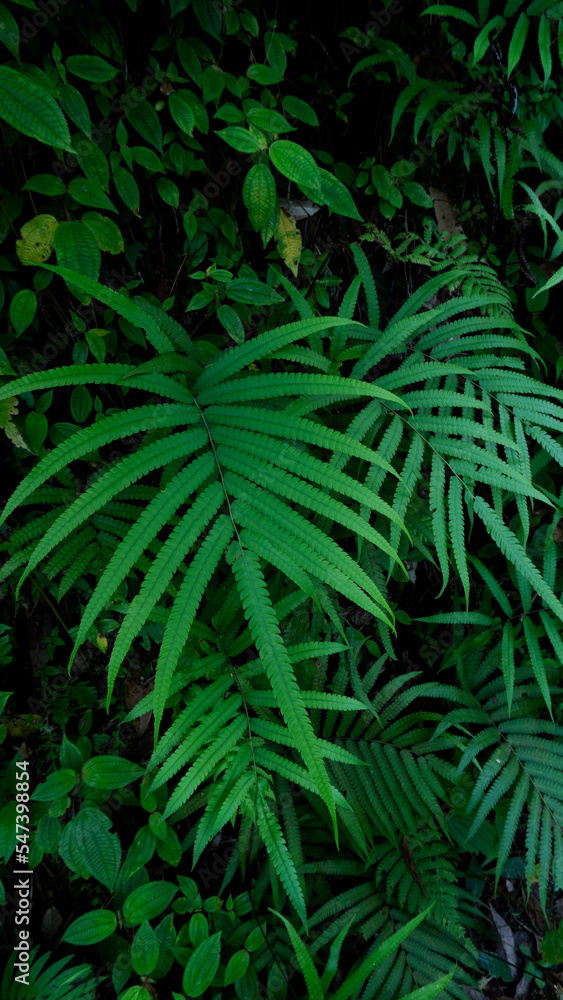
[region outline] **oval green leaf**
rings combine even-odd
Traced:
[[[113,174],[113,178],[116,189],[120,197],[127,207],[136,215],[140,215],[140,198],[138,186],[132,174],[127,170],[121,166],[117,166]]]
[[[124,251],[124,241],[121,232],[116,224],[110,219],[97,212],[88,212],[83,214],[81,221],[90,231],[94,237],[100,249],[113,254],[117,254]]]
[[[224,982],[224,986],[230,985],[244,976],[249,966],[250,956],[247,950],[241,950],[232,954],[225,971]]]
[[[191,136],[195,123],[195,117],[190,102],[183,96],[182,92],[170,94],[168,105],[173,119],[182,131]]]
[[[25,433],[31,449],[37,455],[42,444],[47,436],[49,429],[49,424],[47,418],[44,413],[37,413],[33,410],[25,417]],[[35,798],[35,791],[33,795]]]
[[[276,140],[269,148],[270,159],[276,168],[286,177],[300,186],[306,188],[308,192],[313,192],[316,199],[322,197],[322,183],[320,170],[312,156],[308,151],[296,143],[289,140]]]
[[[128,852],[123,868],[124,875],[128,877],[133,875],[143,867],[152,858],[155,848],[155,837],[148,825],[143,825],[137,832]]]
[[[245,178],[243,189],[243,199],[248,211],[251,224],[257,232],[270,217],[276,205],[277,196],[274,178],[267,164],[256,164],[250,168]]]
[[[286,95],[282,101],[282,106],[289,117],[295,118],[308,124],[314,127],[319,127],[319,122],[316,113],[310,105],[300,98],[290,95]]]
[[[11,300],[9,310],[9,318],[14,328],[17,337],[22,334],[29,326],[33,320],[37,307],[37,300],[35,292],[29,289],[22,289],[15,294]]]
[[[15,19],[9,10],[2,4],[0,4],[0,39],[19,62],[21,62],[19,54],[19,41],[20,35],[18,25]]]
[[[74,75],[89,82],[96,83],[105,83],[111,81],[118,74],[119,70],[109,64],[106,60],[99,56],[91,55],[75,55],[67,58],[66,63],[66,67],[69,72]]]
[[[54,233],[54,246],[57,256],[57,264],[71,269],[96,280],[99,276],[101,261],[101,254],[95,239],[88,227],[78,220],[71,222],[61,222]]]
[[[75,771],[71,769],[63,769],[51,773],[44,782],[35,789],[31,796],[34,801],[45,802],[53,802],[70,792],[77,782],[77,775]],[[46,419],[43,414],[36,414],[36,416],[42,416],[46,423]]]
[[[252,124],[265,131],[273,133],[277,133],[291,131],[295,130],[295,127],[289,124],[286,118],[277,111],[264,108],[253,108],[249,110],[247,117]]]
[[[183,979],[183,989],[188,997],[200,997],[210,985],[216,974],[219,965],[221,945],[221,933],[216,933],[200,944],[192,954],[185,968]]]
[[[89,416],[91,412],[93,404],[91,394],[85,385],[79,385],[74,388],[71,394],[70,401],[70,408],[73,419],[77,423],[83,423]]]
[[[147,919],[145,919],[136,933],[131,946],[131,960],[134,971],[139,975],[145,976],[150,974],[156,966],[159,958],[159,943],[155,933],[151,927]]]
[[[422,185],[414,181],[407,181],[402,187],[402,191],[407,198],[414,204],[426,208],[433,208],[433,201]]]
[[[89,759],[84,765],[82,772],[82,777],[86,784],[94,788],[108,790],[121,788],[141,778],[144,773],[143,768],[124,759],[116,756],[98,756]]]
[[[37,174],[31,178],[23,185],[22,190],[36,192],[47,196],[54,197],[63,195],[65,191],[65,186],[61,179],[51,174]]]
[[[158,114],[153,106],[145,99],[138,103],[134,103],[127,98],[131,95],[127,94],[122,98],[122,104],[128,121],[144,139],[156,148],[161,154],[163,149],[163,139],[161,123]]]
[[[164,177],[159,177],[156,181],[156,186],[160,196],[164,202],[174,208],[178,208],[180,199],[179,190],[176,184],[171,179]]]
[[[340,215],[362,221],[362,218],[357,209],[350,193],[343,183],[328,171],[322,168],[319,168],[322,189],[320,199],[320,203],[326,204],[330,210],[335,212]]]
[[[225,330],[232,338],[237,343],[243,343],[245,336],[245,331],[241,320],[234,308],[228,305],[221,305],[217,310],[217,318]]]
[[[99,146],[88,137],[78,133],[72,137],[72,143],[79,165],[86,177],[105,191],[109,190],[110,173],[108,161]]]
[[[82,205],[93,208],[101,208],[115,212],[116,210],[111,201],[99,186],[94,182],[83,177],[72,179],[68,186],[68,192],[75,201]]]
[[[61,940],[71,944],[84,946],[98,943],[108,937],[115,932],[117,925],[116,914],[109,910],[97,910],[86,914],[74,920],[63,935]]]
[[[236,150],[245,153],[251,153],[259,151],[260,145],[258,138],[247,129],[237,126],[229,126],[216,132],[220,137]]]
[[[251,304],[259,306],[283,302],[283,298],[272,288],[268,285],[260,281],[241,278],[237,278],[232,280],[225,288],[227,295],[235,301]]]
[[[133,925],[140,923],[144,920],[150,920],[160,915],[170,904],[178,890],[176,886],[163,882],[150,882],[135,889],[126,899],[123,908],[124,917],[128,924]]]

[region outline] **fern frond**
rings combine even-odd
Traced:
[[[294,863],[288,850],[284,835],[276,816],[271,809],[261,790],[259,788],[256,800],[256,820],[260,833],[276,871],[286,891],[290,901],[295,908],[304,926],[307,930],[307,919],[305,903],[302,890]]]
[[[223,500],[223,492],[218,482],[213,482],[201,493],[162,546],[144,579],[139,592],[132,600],[115,642],[108,666],[108,687],[107,702],[108,708],[118,670],[133,640],[147,620],[148,615],[156,604],[184,558],[212,521]],[[157,733],[163,706],[167,696],[166,681],[161,681],[157,665],[157,674],[155,680],[155,728]],[[209,577],[216,568],[212,564]],[[178,647],[177,656],[182,651]]]
[[[257,462],[272,476],[278,471],[272,469],[272,465],[278,465],[302,479],[308,478],[313,482],[355,500],[383,514],[395,522],[398,528],[404,530],[403,520],[375,493],[352,478],[311,455],[306,454],[286,442],[281,449],[267,453],[272,441],[264,435],[242,430],[228,432],[221,429],[215,429],[214,438],[218,445],[217,454],[223,457],[223,461],[245,460],[245,450],[255,466]],[[395,473],[385,460],[381,459],[380,464],[389,472]],[[260,459],[268,453],[268,462]],[[289,477],[285,476],[285,481],[289,481]]]
[[[157,352],[161,354],[174,351],[174,344],[162,328],[159,319],[155,319],[148,310],[139,306],[136,302],[84,275],[64,267],[45,264],[38,264],[44,269],[56,273],[67,282],[79,288],[92,297],[102,302],[144,332],[147,338]]]
[[[205,402],[205,392],[213,387],[217,387],[223,382],[244,369],[290,344],[321,332],[325,333],[334,328],[353,325],[363,329],[363,325],[350,320],[333,317],[312,317],[264,332],[240,345],[236,345],[222,352],[206,368],[193,387],[193,391],[201,402]]]
[[[464,591],[467,611],[469,606],[469,576],[467,564],[467,553],[465,539],[465,522],[462,499],[462,482],[454,475],[450,480],[448,493],[449,503],[449,527],[453,550],[457,568]]]
[[[252,730],[262,737],[283,745],[295,746],[295,739],[285,728],[276,723],[260,719],[254,719],[251,723]],[[333,742],[317,737],[316,745],[320,754],[328,759],[355,766],[362,766],[362,762],[357,759],[357,757]]]
[[[284,922],[294,949],[305,980],[309,1000],[325,1000],[325,994],[321,980],[318,974],[311,956],[306,946],[301,939],[288,919],[275,910],[271,911]]]
[[[61,601],[64,596],[74,585],[79,578],[88,570],[92,571],[93,564],[96,557],[99,553],[99,548],[97,544],[92,544],[85,547],[77,557],[72,564],[67,568],[59,585],[57,596],[57,600]]]
[[[198,755],[197,759],[180,781],[170,796],[163,814],[164,819],[169,818],[191,799],[201,784],[213,774],[218,765],[222,763],[238,742],[247,728],[247,721],[242,714],[232,722],[223,728],[219,736]]]
[[[369,540],[376,546],[387,553],[391,560],[398,561],[396,550],[381,534],[357,514],[341,502],[306,482],[299,476],[287,473],[261,460],[259,449],[252,449],[253,457],[249,458],[243,453],[225,448],[218,444],[217,454],[222,466],[254,482],[259,486],[269,489],[301,506],[335,521],[352,532]],[[278,463],[293,471],[301,471],[301,475],[307,474],[322,485],[326,486],[337,477],[331,467],[320,468],[315,465],[316,459],[310,459],[310,466],[302,459],[294,461],[292,455],[276,456]],[[399,528],[404,527],[399,516],[372,492],[369,505],[374,509],[387,513]],[[367,497],[369,491],[351,479],[351,492],[355,497],[363,491]],[[338,481],[339,490],[343,492],[348,484]],[[222,435],[217,434],[217,441],[225,440]]]
[[[530,781],[528,775],[523,771],[512,795],[510,804],[499,845],[495,877],[495,890],[505,865],[508,859],[514,838],[524,806],[528,798],[530,787]]]
[[[351,319],[356,307],[361,281],[360,275],[357,275],[350,284],[343,297],[338,312],[339,318],[347,318]],[[353,325],[350,327],[340,327],[332,334],[329,353],[331,359],[337,359],[343,352],[348,339],[349,331],[353,333],[357,332],[357,326]]]
[[[74,365],[70,367],[53,368],[43,372],[36,372],[27,374],[0,386],[0,400],[20,395],[25,392],[42,391],[46,389],[69,385],[92,384],[118,384],[124,376],[136,371],[135,366],[126,364],[108,363],[94,363],[86,365]]]
[[[133,525],[117,547],[103,572],[83,614],[71,658],[71,663],[91,626],[139,558],[157,536],[159,530],[167,524],[176,510],[188,499],[191,494],[199,489],[214,470],[213,455],[205,454],[196,459],[176,475],[141,512]]]
[[[431,397],[426,389],[422,390],[414,390],[402,394],[401,398],[412,410],[419,409],[423,411],[432,407],[438,404],[445,407],[459,407],[476,409],[491,412],[491,403],[486,399],[477,399],[461,393],[440,389],[437,395],[437,402],[434,401],[434,396]]]
[[[16,549],[26,546],[35,539],[40,536],[54,523],[60,512],[57,508],[35,517],[22,527],[15,530],[11,538]]]
[[[198,725],[193,727],[173,753],[169,755],[167,759],[151,782],[151,789],[156,790],[168,781],[184,766],[195,757],[202,746],[216,739],[221,732],[222,728],[232,721],[237,721],[236,716],[242,702],[240,695],[232,695],[218,702]]]
[[[397,485],[393,500],[393,508],[397,519],[402,525],[413,493],[419,479],[424,455],[424,440],[416,434],[412,439],[404,463],[401,482]],[[391,525],[390,538],[390,545],[395,550],[399,547],[400,529],[396,521]]]
[[[299,588],[302,593],[314,603],[318,604],[318,597],[315,587],[315,583],[309,574],[310,566],[305,567],[287,552],[285,546],[281,546],[274,541],[268,525],[256,525],[254,517],[250,516],[246,522],[247,526],[239,531],[240,544],[252,551],[258,556],[280,571]],[[234,509],[239,525],[244,524],[245,520],[235,504]]]
[[[315,784],[311,778],[308,771],[302,766],[289,759],[278,754],[266,746],[257,746],[255,752],[255,760],[258,765],[268,769],[269,772],[280,775],[289,781],[293,782],[310,792],[319,794]],[[337,791],[333,788],[334,797],[338,805]]]
[[[268,592],[258,559],[251,551],[240,548],[235,559],[233,569],[242,603],[246,613],[254,640],[282,714],[297,748],[315,781],[318,790],[330,813],[337,837],[335,805],[331,787],[308,715],[301,699],[298,685],[282,639],[277,619]]]
[[[254,534],[264,534],[266,539],[282,533],[287,547],[287,553],[302,569],[326,582],[393,628],[386,601],[370,579],[352,559],[327,536],[296,512],[278,502],[271,496],[261,497],[257,490],[244,481],[237,482],[233,473],[227,473],[225,480],[230,492],[238,498],[233,505],[232,510],[237,523],[252,530]]]
[[[277,360],[284,360],[319,370],[325,374],[330,372],[331,367],[331,361],[323,355],[316,351],[310,348],[301,347],[295,347],[280,350],[275,352],[271,357]]]
[[[82,494],[68,510],[62,513],[37,546],[18,584],[18,592],[25,579],[51,549],[124,488],[155,469],[202,446],[207,439],[205,431],[199,429],[179,433],[141,448],[101,475],[86,493]]]
[[[516,452],[522,451],[511,438],[488,427],[465,418],[443,414],[439,416],[421,416],[417,415],[411,420],[412,426],[422,433],[439,433],[441,437],[445,433],[451,435],[461,435],[463,439],[472,438],[490,441]],[[458,443],[454,437],[454,443]]]
[[[172,723],[166,732],[160,739],[150,758],[147,769],[151,771],[170,756],[173,751],[184,741],[195,724],[227,693],[233,682],[231,676],[221,677],[211,683],[203,690],[194,683],[201,671],[191,671],[189,675],[178,673],[175,678],[176,684],[171,685],[171,693],[175,693],[174,689],[179,681],[183,687],[190,680],[190,692],[192,696],[190,702]],[[145,711],[152,711],[154,707],[154,691],[145,697],[143,707]],[[227,667],[227,659],[220,653],[215,659],[220,667]],[[209,673],[210,667],[209,658],[205,658],[205,673]],[[128,713],[127,722],[135,717],[132,713]]]
[[[487,566],[480,561],[476,556],[468,555],[468,561],[477,571],[482,578],[492,595],[500,606],[507,617],[512,617],[513,613],[512,607],[506,595],[497,581]]]
[[[228,660],[223,653],[216,653],[204,658],[191,668],[186,667],[184,663],[180,665],[171,683],[169,698],[175,695],[193,681],[197,681],[203,676],[211,672],[219,671],[228,664]],[[152,690],[123,718],[123,724],[131,721],[153,710],[154,700],[154,691]],[[202,630],[202,637],[209,638]]]
[[[185,575],[170,613],[162,641],[156,668],[154,696],[155,742],[157,737],[164,707],[169,692],[171,680],[205,590],[234,532],[234,524],[226,515],[220,514],[201,544]],[[204,503],[200,504],[202,494],[194,504],[194,512],[197,504],[198,525],[191,525],[194,529],[191,537],[195,540],[195,530],[200,535],[203,523],[209,523],[209,515]],[[219,505],[219,491],[213,501]],[[201,523],[199,519],[200,508],[202,512]]]
[[[302,319],[306,320],[314,317],[314,311],[310,302],[306,300],[302,293],[282,274],[278,273],[279,279],[282,285]]]
[[[164,404],[160,403],[137,408],[123,413],[113,414],[88,427],[78,431],[47,454],[18,486],[6,504],[0,518],[1,525],[18,504],[48,479],[77,459],[104,445],[123,437],[134,435],[142,431],[171,428],[180,424],[192,424],[198,422],[198,415],[195,407],[191,413],[183,404]]]
[[[91,527],[88,526],[69,539],[56,550],[48,560],[44,567],[45,575],[51,580],[60,572],[76,559],[85,547],[96,538],[95,534]]]
[[[307,708],[322,709],[329,709],[341,711],[364,711],[364,703],[356,699],[341,695],[323,691],[308,691],[301,689],[301,696],[304,704]],[[248,698],[249,704],[270,707],[276,707],[276,702],[274,696],[268,692],[260,691],[254,691]],[[290,660],[294,661],[290,653]]]
[[[280,397],[308,395],[321,396],[322,392],[330,393],[333,398],[356,398],[364,396],[370,396],[402,406],[401,400],[391,392],[372,383],[365,383],[355,379],[334,375],[280,372],[269,374],[260,374],[210,386],[199,393],[198,400],[201,405],[242,402]]]
[[[172,342],[177,350],[185,352],[189,356],[195,357],[197,352],[195,344],[191,340],[185,329],[168,313],[148,300],[138,295],[133,297],[134,304],[144,313],[148,315]]]
[[[434,542],[442,576],[442,587],[438,596],[442,595],[449,579],[449,564],[447,544],[446,508],[445,497],[446,485],[445,464],[437,452],[432,453],[429,495],[429,506],[432,516],[432,523]]]
[[[470,840],[474,833],[482,824],[485,818],[491,810],[508,791],[515,781],[519,774],[519,762],[514,758],[508,759],[508,753],[502,753],[504,746],[499,750],[494,752],[500,755],[494,757],[494,768],[489,766],[493,758],[490,758],[481,775],[479,780],[483,777],[480,788],[476,785],[468,806],[468,812],[478,800],[485,786],[492,781],[491,786],[483,797],[476,815],[467,834],[467,839]],[[504,765],[501,770],[495,766],[500,763]],[[493,782],[492,780],[493,775],[500,771]]]
[[[194,844],[192,871],[205,848],[219,831],[228,823],[232,822],[241,804],[250,793],[255,783],[255,776],[248,772],[237,775],[238,770],[244,760],[250,760],[250,748],[243,747],[239,752],[239,767],[232,766],[221,782],[214,786],[209,796],[207,808],[198,825],[197,834]]]
[[[551,696],[544,660],[541,651],[538,639],[538,631],[528,616],[524,614],[523,621],[524,633],[532,667],[535,677],[547,707],[553,719]]]
[[[559,619],[563,622],[563,606],[549,587],[516,538],[501,520],[496,513],[483,498],[476,496],[473,500],[473,506],[475,511],[483,521],[493,539],[503,554],[509,558],[512,563],[537,592],[542,601],[550,608]]]
[[[396,477],[397,473],[378,451],[364,445],[342,432],[296,415],[288,411],[271,410],[264,407],[211,405],[206,410],[206,418],[210,427],[218,426],[222,428],[232,427],[256,432],[281,438],[285,441],[302,441],[343,455],[348,459],[355,457],[379,466]]]
[[[378,298],[372,271],[370,267],[364,251],[357,243],[352,243],[351,248],[352,252],[357,269],[361,279],[366,300],[368,315],[368,323],[371,328],[378,329],[380,321],[380,314]]]

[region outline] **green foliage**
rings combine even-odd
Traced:
[[[243,998],[301,996],[389,1000],[464,997],[478,976],[488,900],[505,879],[521,878],[549,920],[554,894],[563,891],[561,468],[563,464],[563,365],[556,322],[563,246],[560,146],[562,5],[508,1],[500,14],[482,0],[466,8],[424,1],[404,19],[390,2],[364,29],[349,26],[356,9],[335,11],[341,60],[323,62],[303,11],[289,24],[268,20],[259,6],[170,0],[146,27],[133,0],[109,18],[71,3],[37,38],[20,36],[21,7],[9,1],[0,19],[0,123],[3,145],[0,281],[0,418],[13,490],[3,506],[0,578],[11,614],[0,626],[0,667],[33,672],[37,697],[24,702],[16,670],[0,699],[5,774],[0,785],[0,852],[7,863],[18,846],[33,871],[45,860],[63,874],[72,903],[50,954],[33,952],[29,985],[14,983],[12,957],[0,988],[1,998],[92,996],[107,984],[123,1000],[162,994]],[[36,770],[28,798],[31,832],[16,835],[16,764],[30,743]],[[551,929],[525,968],[537,981],[558,953],[559,931]],[[47,621],[39,654],[23,637],[37,608]]]

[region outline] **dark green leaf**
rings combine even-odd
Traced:
[[[93,83],[106,83],[113,79],[118,74],[118,70],[110,65],[106,60],[99,56],[93,55],[75,55],[67,57],[66,64],[67,70],[72,74]]]
[[[60,941],[65,941],[70,944],[84,946],[95,944],[105,939],[115,932],[117,925],[116,914],[109,910],[95,910],[80,917],[72,922],[63,935]]]
[[[0,117],[21,133],[48,145],[71,151],[70,134],[63,114],[53,98],[27,75],[4,65],[0,67]]]

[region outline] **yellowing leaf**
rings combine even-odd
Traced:
[[[18,716],[8,720],[6,726],[8,734],[13,738],[25,738],[36,732],[38,727],[42,721],[42,717],[37,714],[30,714],[23,716]]]
[[[45,214],[36,216],[22,227],[20,231],[21,239],[16,241],[16,250],[18,257],[22,263],[44,263],[52,253],[54,236],[58,223],[54,216]]]
[[[301,234],[297,227],[295,219],[282,210],[280,212],[280,220],[274,234],[274,238],[278,250],[286,265],[292,272],[295,277],[297,277],[299,263],[302,246]]]
[[[0,429],[4,430],[9,440],[18,447],[24,448],[25,450],[30,451],[28,447],[16,425],[11,418],[18,414],[18,401],[16,397],[10,397],[0,402]]]
[[[251,134],[255,136],[258,141],[259,149],[262,150],[268,148],[268,142],[263,132],[258,128],[249,120],[249,129]]]
[[[96,643],[99,649],[103,652],[107,652],[108,642],[107,637],[98,632],[97,638],[96,639]]]

